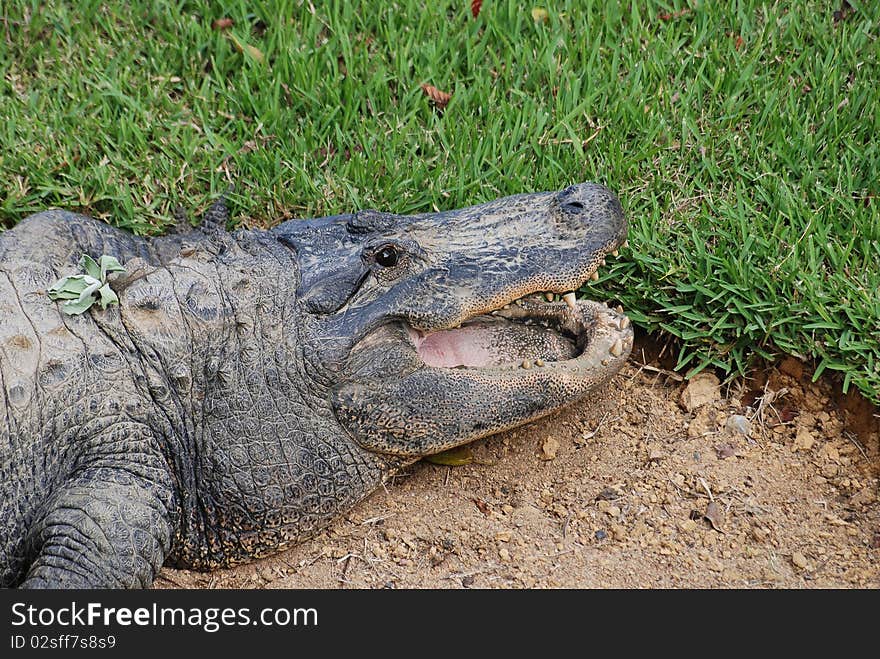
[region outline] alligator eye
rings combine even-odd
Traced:
[[[385,267],[393,267],[399,263],[400,255],[397,248],[391,245],[380,248],[375,254],[375,262],[379,265]]]

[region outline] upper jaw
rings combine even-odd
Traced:
[[[575,292],[587,283],[599,279],[598,269],[606,264],[606,259],[609,255],[615,257],[619,256],[619,250],[628,246],[625,236],[618,240],[613,240],[601,247],[595,249],[590,257],[571,269],[568,274],[537,272],[531,277],[526,278],[518,284],[490,293],[481,295],[479,300],[466,302],[448,318],[431,318],[426,314],[413,315],[406,318],[409,325],[419,331],[432,332],[456,328],[478,316],[488,314],[499,314],[514,304],[530,298],[551,301],[562,299],[572,311],[577,303]]]

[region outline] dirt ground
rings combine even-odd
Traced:
[[[698,377],[687,384],[656,366],[643,367],[632,362],[617,376],[604,399],[474,444],[472,462],[459,467],[417,462],[313,540],[270,558],[232,569],[206,573],[164,569],[156,583],[157,588],[825,588],[880,588],[880,419],[876,408],[841,398],[826,381],[814,384],[798,362],[790,359],[756,377],[763,381],[719,387],[714,376]]]

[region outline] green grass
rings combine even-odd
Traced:
[[[545,1],[549,22],[534,23],[530,3],[487,0],[475,21],[466,2],[253,2],[31,2],[4,0],[0,15],[0,225],[9,227],[28,214],[54,205],[82,211],[145,234],[166,229],[178,204],[196,212],[234,181],[233,212],[242,226],[270,225],[290,216],[313,216],[373,206],[401,213],[458,207],[517,192],[554,189],[582,180],[599,180],[617,190],[631,219],[630,249],[605,269],[594,295],[622,300],[637,324],[680,338],[679,367],[744,373],[755,356],[798,355],[840,375],[845,390],[854,385],[875,402],[880,401],[880,48],[877,12],[871,3],[849,0],[855,11],[837,22],[827,1],[729,3]],[[436,112],[419,88],[425,82],[454,94],[444,114]],[[211,29],[211,20],[227,15],[236,22],[228,33]],[[262,54],[236,48],[232,35]]]

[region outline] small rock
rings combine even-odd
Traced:
[[[751,432],[751,425],[747,417],[735,414],[730,416],[729,416],[725,422],[725,430],[730,433],[749,437]]]
[[[604,512],[610,516],[615,517],[619,515],[621,511],[619,507],[610,503],[605,500],[600,500],[597,505],[600,512]]]
[[[608,486],[603,489],[597,497],[597,499],[611,501],[622,497],[623,493],[620,489],[614,486]]]
[[[555,459],[561,444],[553,437],[549,437],[542,443],[542,452],[541,459],[547,461]]]
[[[871,487],[865,487],[850,498],[851,504],[859,507],[871,505],[877,500],[877,496]]]
[[[710,408],[704,407],[697,411],[694,417],[687,426],[687,433],[689,438],[696,438],[706,435],[714,429],[714,413]]]
[[[798,426],[804,426],[808,428],[812,428],[816,426],[816,418],[811,412],[804,411],[799,414],[797,421]]]
[[[701,406],[715,401],[720,400],[720,382],[714,374],[708,373],[700,373],[690,380],[681,395],[680,400],[682,407],[687,411],[691,412]]]
[[[648,445],[648,462],[658,462],[667,456],[665,454],[659,446],[661,445],[654,444]]]
[[[723,568],[721,575],[722,580],[729,583],[738,581],[742,579],[742,573],[735,569],[731,568]]]
[[[820,455],[824,455],[827,459],[837,463],[840,459],[840,454],[836,447],[829,443],[824,445],[820,451]]]
[[[809,451],[813,446],[815,441],[812,433],[805,427],[799,427],[796,436],[794,443],[794,449],[800,451]]]
[[[801,569],[806,569],[808,564],[806,557],[801,553],[796,551],[792,555],[791,560],[793,564],[797,567]]]
[[[600,529],[600,530],[595,531],[595,538],[598,540],[602,540],[606,539],[607,535],[605,531]]]
[[[499,558],[503,561],[509,561],[510,559],[510,554],[508,550],[506,548],[502,547],[499,551]]]
[[[612,524],[610,527],[610,531],[613,537],[618,540],[623,540],[626,536],[626,530],[624,526],[620,524]]]
[[[687,519],[679,522],[679,527],[682,531],[687,532],[692,532],[696,530],[698,526],[692,519]]]
[[[495,540],[501,542],[505,542],[505,543],[510,541],[512,536],[510,531],[502,531],[495,534]]]

